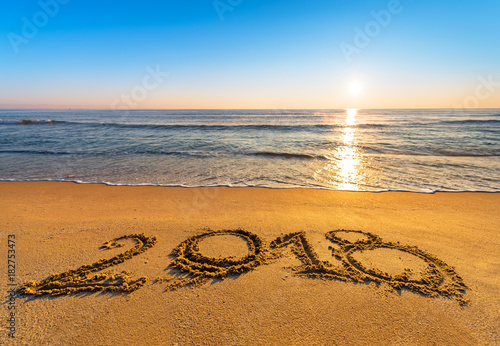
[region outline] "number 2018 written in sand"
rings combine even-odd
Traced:
[[[199,286],[211,279],[224,279],[230,276],[234,277],[253,270],[261,265],[267,264],[289,254],[296,256],[302,263],[292,269],[295,276],[338,280],[350,282],[383,283],[394,289],[405,289],[431,297],[444,296],[453,298],[462,305],[468,303],[464,298],[466,286],[454,269],[439,259],[417,247],[382,241],[381,237],[368,232],[348,230],[337,230],[326,233],[325,237],[333,244],[329,249],[337,263],[320,260],[304,232],[290,233],[275,239],[269,244],[261,237],[254,233],[241,229],[208,231],[188,238],[172,250],[173,261],[168,266],[178,275],[158,278],[154,282],[167,283],[167,290],[173,290],[187,286]],[[134,241],[135,246],[111,258],[102,260],[57,274],[53,274],[43,281],[28,281],[19,288],[19,293],[27,295],[56,295],[98,291],[132,292],[144,286],[148,279],[143,277],[133,280],[128,272],[112,273],[101,271],[124,262],[152,248],[157,242],[156,237],[142,234],[131,234],[110,240],[102,245],[101,249],[110,249],[125,246],[121,241],[128,239]],[[366,267],[352,256],[356,252],[379,249],[381,248],[396,250],[424,260],[427,266],[418,278],[411,277],[409,268],[399,275],[391,275],[380,270]],[[208,238],[218,236],[233,236],[244,240],[248,247],[248,254],[242,258],[227,257],[217,258],[204,255],[200,250],[200,242]],[[351,241],[346,239],[346,235],[355,236],[356,240]]]

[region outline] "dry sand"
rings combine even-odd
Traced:
[[[37,345],[192,344],[260,345],[275,344],[394,344],[398,345],[419,344],[455,345],[500,344],[500,235],[500,193],[438,193],[434,194],[343,192],[303,189],[124,187],[56,182],[0,182],[0,215],[2,292],[7,293],[7,272],[8,234],[15,234],[16,268],[15,282],[20,285],[30,281],[46,283],[44,287],[31,283],[32,293],[71,287],[68,295],[24,295],[15,300],[16,330],[14,339],[7,337],[8,299],[3,299],[1,344]],[[346,259],[342,254],[353,243],[364,238],[365,244],[349,258],[361,264],[366,272],[375,274],[356,283],[352,268],[341,274],[349,280],[318,275],[318,262],[338,269]],[[409,285],[399,290],[386,278],[417,282],[428,275],[431,261],[438,261],[436,272],[446,280],[431,298]],[[366,235],[358,233],[337,233],[344,243],[336,244],[325,238],[326,233],[340,229],[369,232],[379,237],[376,248],[369,249]],[[295,243],[284,247],[287,234],[301,232],[295,238]],[[201,236],[207,229],[232,231],[210,236]],[[99,290],[111,287],[114,291],[87,292],[92,285]],[[443,288],[451,288],[457,295],[445,296]],[[244,234],[235,237],[233,229],[244,229]],[[459,276],[467,288],[460,294]],[[314,249],[301,258],[301,249]],[[197,285],[183,285],[194,278]],[[461,297],[468,301],[468,305],[460,305]],[[173,249],[177,260],[170,256]],[[128,289],[133,293],[120,293]]]

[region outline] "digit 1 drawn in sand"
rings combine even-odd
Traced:
[[[108,291],[123,292],[132,292],[142,287],[148,281],[145,276],[133,281],[127,272],[122,272],[117,274],[103,273],[91,276],[91,273],[106,269],[124,262],[154,246],[157,240],[156,237],[149,237],[143,234],[131,234],[113,239],[103,244],[102,249],[110,249],[125,246],[119,240],[132,239],[136,244],[134,247],[109,259],[103,259],[89,265],[84,265],[76,269],[72,269],[62,273],[57,274],[53,274],[46,279],[41,281],[29,281],[19,288],[20,294],[35,295],[45,295],[43,294],[58,295],[82,292]]]
[[[169,276],[156,279],[155,282],[168,282],[167,290],[171,290],[190,285],[198,286],[206,282],[211,278],[217,278],[222,280],[230,276],[236,276],[254,269],[261,264],[267,263],[269,257],[268,248],[264,240],[254,233],[240,229],[234,230],[220,230],[216,231],[210,230],[204,233],[190,237],[173,249],[171,255],[176,259],[168,266],[172,269],[176,269],[186,276],[180,277]],[[249,251],[247,255],[239,260],[232,257],[216,258],[203,255],[200,251],[199,247],[199,243],[208,237],[220,236],[223,235],[230,235],[239,237],[246,241]]]

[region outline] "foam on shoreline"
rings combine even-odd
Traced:
[[[421,193],[426,194],[433,194],[438,192],[455,193],[500,193],[500,190],[491,191],[485,190],[439,190],[417,191],[413,190],[391,189],[367,190],[348,190],[336,189],[320,186],[299,186],[301,185],[294,186],[280,187],[248,184],[246,185],[221,184],[199,185],[169,184],[141,183],[137,184],[115,183],[103,181],[98,182],[77,180],[55,179],[46,178],[48,179],[0,179],[0,182],[4,181],[7,182],[67,182],[79,184],[100,184],[108,186],[126,186],[137,187],[142,186],[165,187],[199,188],[212,187],[220,187],[239,188],[252,187],[268,189],[308,189],[334,191],[353,192],[368,192],[372,193],[391,192]]]

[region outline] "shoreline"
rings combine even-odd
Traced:
[[[60,273],[118,255],[134,244],[132,239],[123,238],[124,248],[117,248],[112,239],[140,233],[156,238],[155,244],[135,257],[101,271],[122,280],[148,278],[144,285],[132,293],[84,292],[60,296],[20,297],[16,299],[16,341],[20,344],[66,343],[71,345],[94,343],[108,345],[124,342],[131,344],[189,344],[206,342],[212,344],[325,344],[335,342],[339,344],[497,344],[500,339],[500,314],[498,310],[500,281],[498,251],[500,240],[498,233],[500,194],[475,192],[426,194],[406,192],[362,193],[313,189],[288,189],[209,187],[196,188],[141,186],[113,186],[52,181],[20,182],[0,181],[0,232],[6,244],[0,253],[6,253],[7,235],[16,234],[16,284],[44,280],[54,273]],[[155,278],[169,276],[172,250],[191,237],[213,230],[234,230],[240,228],[261,238],[268,244],[280,237],[302,231],[320,260],[334,261],[325,234],[335,230],[356,230],[373,233],[386,242],[418,248],[452,267],[467,286],[464,297],[470,303],[464,306],[445,296],[428,297],[410,289],[393,290],[383,282],[372,281],[364,283],[295,275],[290,268],[303,265],[290,246],[283,247],[282,257],[257,265],[249,271],[222,279],[211,279],[197,286],[166,290],[168,283],[154,282]],[[355,258],[367,266],[387,272],[393,277],[407,267],[416,278],[426,263],[404,251],[379,249],[363,251]],[[200,251],[213,257],[245,256],[246,246],[242,240],[226,234],[200,242]],[[0,281],[5,293],[8,287],[5,279]],[[3,260],[0,271],[6,273],[7,267]],[[2,316],[8,311],[4,305]]]
[[[349,192],[359,192],[378,193],[389,192],[412,193],[430,194],[441,193],[500,193],[500,190],[489,191],[485,190],[441,190],[419,191],[391,189],[373,190],[340,190],[332,188],[317,186],[301,186],[279,187],[255,185],[251,185],[237,186],[224,184],[216,185],[196,185],[192,186],[179,184],[158,184],[150,183],[128,184],[105,182],[91,182],[76,180],[52,179],[35,179],[31,180],[15,179],[0,179],[0,182],[49,182],[70,183],[86,185],[88,184],[92,184],[121,187],[143,187],[186,188],[190,189],[195,188],[251,188],[274,189],[280,190],[297,189],[324,190],[328,191]]]

